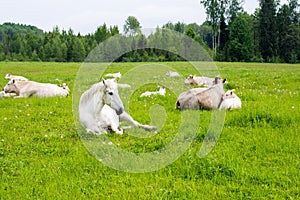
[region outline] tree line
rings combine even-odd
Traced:
[[[195,23],[187,24],[181,22],[173,23],[167,23],[161,27],[164,29],[172,30],[183,34],[200,44],[211,56],[215,60],[221,61],[260,62],[275,62],[296,63],[300,63],[300,46],[299,5],[297,0],[288,0],[288,4],[280,5],[278,0],[260,0],[260,6],[256,10],[254,14],[250,15],[243,10],[243,0],[200,0],[206,9],[207,19],[203,24],[199,25]],[[167,34],[159,28],[153,33],[147,36],[142,33],[140,22],[134,16],[129,16],[125,22],[122,34],[117,26],[112,26],[108,27],[105,23],[97,28],[95,32],[87,35],[75,34],[72,29],[67,30],[61,30],[56,26],[53,31],[45,32],[33,26],[23,25],[11,23],[5,23],[0,26],[0,61],[8,60],[19,61],[44,61],[67,62],[83,62],[91,51],[100,44],[113,36],[119,35],[128,42],[130,42],[131,49],[127,49],[125,54],[119,57],[116,61],[121,62],[177,61],[186,60],[183,57],[162,49],[146,48],[142,48],[148,46],[159,38],[164,38],[163,40],[177,41],[179,39],[173,34]],[[117,41],[114,45],[114,49],[122,49],[122,42]],[[164,35],[168,35],[168,39]]]

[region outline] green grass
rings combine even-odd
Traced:
[[[226,89],[235,88],[244,105],[241,110],[226,112],[226,118],[222,133],[216,145],[207,157],[201,158],[197,156],[206,134],[210,120],[211,111],[198,111],[201,123],[190,147],[181,157],[171,164],[157,171],[145,173],[129,173],[109,168],[95,158],[85,147],[78,134],[79,128],[75,125],[72,110],[72,97],[62,98],[57,97],[44,99],[32,98],[24,99],[0,98],[0,199],[195,199],[300,199],[300,137],[299,133],[300,111],[299,103],[300,99],[300,65],[245,63],[216,63],[221,75],[229,80]],[[145,84],[133,92],[129,99],[123,99],[127,109],[137,121],[159,125],[160,130],[156,135],[132,129],[123,135],[108,135],[109,139],[123,149],[136,153],[146,153],[161,149],[170,143],[178,131],[178,127],[182,121],[180,112],[174,109],[176,98],[175,88],[168,88],[166,97],[139,98],[143,91],[156,89],[156,82],[152,84]],[[2,62],[0,66],[0,76],[4,77],[6,73],[22,75],[34,81],[57,83],[56,79],[68,83],[71,89],[71,95],[75,93],[74,88],[77,72],[81,65],[77,63],[38,63],[30,62],[18,63]],[[107,73],[120,71],[124,74],[141,65],[146,65],[150,63],[115,63],[107,69]],[[177,69],[183,76],[196,73],[187,63],[181,62],[159,64]],[[150,117],[157,116],[161,109],[151,111],[155,103],[163,106],[167,116],[165,121]],[[7,81],[3,77],[0,81],[0,87],[4,87]],[[164,80],[164,75],[155,79],[158,83]],[[122,89],[120,93],[121,97],[125,95],[127,89]],[[146,138],[134,137],[149,134]],[[188,89],[186,85],[179,89]],[[150,115],[143,115],[150,111]],[[95,78],[100,79],[96,73]]]

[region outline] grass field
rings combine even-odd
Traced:
[[[0,98],[0,199],[194,199],[300,199],[300,128],[300,65],[247,63],[216,63],[221,75],[229,80],[226,89],[234,88],[242,101],[243,109],[234,111],[227,111],[222,133],[213,150],[204,158],[197,157],[210,123],[211,111],[196,111],[200,116],[201,125],[197,128],[195,137],[187,151],[178,159],[169,165],[156,171],[144,173],[130,173],[110,168],[97,160],[86,148],[78,133],[78,128],[75,124],[72,109],[74,108],[72,96],[65,98],[58,97],[44,99],[32,98],[24,99]],[[121,148],[136,153],[151,152],[165,147],[177,133],[182,114],[174,108],[177,95],[169,88],[165,97],[140,98],[139,95],[142,91],[155,89],[156,84],[145,84],[133,92],[126,107],[133,117],[139,121],[158,125],[159,129],[158,133],[144,138],[136,137],[140,132],[134,129],[122,135],[109,135],[110,140]],[[80,63],[24,63],[4,62],[0,64],[0,76],[4,77],[6,73],[21,75],[35,81],[57,83],[56,79],[69,84],[72,95]],[[106,72],[127,72],[140,65],[151,67],[151,63],[114,63]],[[144,115],[155,103],[163,106],[166,113],[165,121]],[[184,76],[196,72],[183,62],[159,63],[174,68]],[[7,82],[3,77],[0,81],[0,87],[4,87]],[[121,98],[127,91],[120,91]],[[158,83],[163,76],[162,76],[157,78]]]

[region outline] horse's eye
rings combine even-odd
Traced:
[[[108,92],[109,95],[113,95],[113,92]]]

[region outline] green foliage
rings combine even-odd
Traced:
[[[262,57],[266,60],[270,60],[272,58],[277,56],[278,44],[277,38],[278,38],[277,32],[276,13],[276,4],[275,0],[263,0],[259,3],[261,4],[261,8],[259,17],[260,27],[260,49]]]
[[[277,22],[279,30],[278,29],[279,35],[278,39],[279,45],[279,52],[280,58],[282,58],[284,62],[296,63],[297,61],[300,57],[300,51],[298,47],[300,46],[300,30],[299,25],[293,23],[293,13],[292,8],[287,5],[283,5],[279,10],[277,14]]]
[[[97,42],[98,43],[102,42],[109,38],[110,36],[108,30],[106,26],[106,24],[104,24],[98,28],[95,33],[94,36]]]
[[[37,27],[29,25],[18,24],[12,23],[2,23],[4,24],[0,25],[0,41],[2,41],[4,39],[5,35],[9,35],[12,38],[17,35],[22,35],[31,34],[39,36],[41,36],[44,34],[43,30],[37,28]]]
[[[229,41],[230,41],[228,45],[228,56],[230,61],[244,61],[249,62],[254,55],[253,46],[254,46],[253,37],[251,30],[252,30],[251,24],[252,18],[247,14],[239,14],[234,20],[231,25],[229,29]]]
[[[130,34],[128,35],[133,36],[137,34],[141,33],[141,28],[142,28],[140,24],[140,23],[137,18],[133,16],[130,16],[126,19],[124,27],[124,33],[126,34]]]

